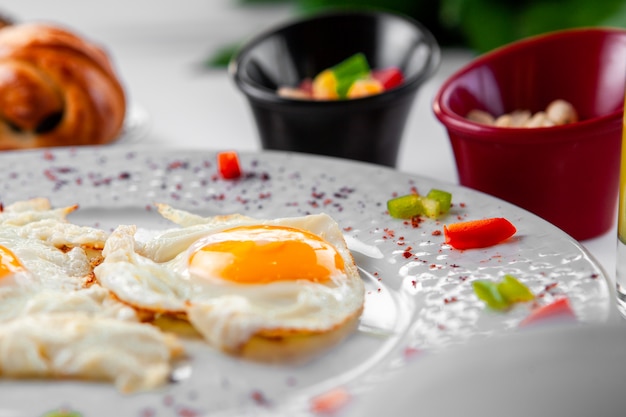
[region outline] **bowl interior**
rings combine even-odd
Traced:
[[[314,76],[323,70],[358,52],[365,53],[371,68],[398,67],[404,72],[406,80],[405,84],[418,84],[428,77],[439,61],[439,49],[432,35],[417,22],[392,14],[376,12],[346,12],[323,14],[288,25],[262,35],[241,49],[237,58],[237,75],[242,83],[252,88],[273,92],[280,86],[295,86],[305,78]]]
[[[449,111],[463,118],[472,109],[485,110],[496,116],[519,109],[527,109],[533,112],[544,110],[553,99],[565,99],[572,103],[583,121],[622,111],[626,73],[626,30],[591,29],[573,30],[535,37],[502,48],[477,59],[451,78],[441,98],[441,112]]]

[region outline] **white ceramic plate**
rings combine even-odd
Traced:
[[[614,313],[612,290],[602,270],[579,244],[559,230],[535,216],[509,204],[471,190],[367,164],[320,157],[273,152],[240,154],[245,175],[239,180],[221,180],[217,175],[214,151],[158,151],[120,146],[30,151],[0,154],[0,201],[5,203],[36,196],[48,196],[55,206],[78,203],[81,207],[69,220],[110,229],[121,223],[133,223],[149,229],[171,227],[152,210],[152,203],[161,201],[205,215],[239,212],[258,218],[285,217],[325,211],[336,219],[344,230],[368,290],[361,329],[344,343],[308,365],[298,367],[266,366],[239,361],[213,351],[200,342],[187,345],[192,357],[189,368],[181,368],[182,380],[156,392],[123,397],[106,384],[65,381],[0,381],[0,416],[36,416],[61,408],[77,411],[82,417],[127,416],[192,416],[221,414],[240,415],[309,415],[311,399],[337,387],[354,392],[369,388],[404,366],[415,352],[433,352],[502,333],[517,333],[519,322],[529,313],[529,305],[520,305],[506,313],[489,312],[473,293],[470,283],[476,279],[497,279],[508,272],[527,284],[546,303],[565,294],[569,298],[579,320],[584,323],[605,323]],[[487,249],[456,251],[443,243],[443,223],[498,216],[506,217],[517,226],[517,234],[505,243]],[[414,188],[423,193],[434,187],[452,192],[454,206],[449,216],[439,221],[425,220],[417,226],[388,217],[385,202],[394,195],[408,193]]]

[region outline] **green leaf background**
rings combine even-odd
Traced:
[[[421,22],[432,32],[442,47],[459,47],[468,48],[479,54],[523,38],[556,30],[578,27],[605,26],[626,28],[626,0],[451,0],[234,0],[240,8],[255,5],[284,3],[292,5],[295,14],[304,15],[337,8],[374,8],[404,14]],[[222,66],[227,64],[230,55],[237,47],[226,45],[207,60],[209,66]]]

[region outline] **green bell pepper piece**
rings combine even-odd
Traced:
[[[331,70],[335,77],[337,84],[337,92],[340,98],[346,98],[349,89],[354,82],[359,79],[366,78],[370,75],[371,69],[364,54],[362,53],[357,53],[332,67]]]

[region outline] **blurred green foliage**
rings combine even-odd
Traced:
[[[552,31],[577,27],[600,26],[626,27],[626,0],[507,0],[503,1],[493,0],[440,0],[440,18],[443,28],[457,30],[464,45],[480,53],[486,52],[492,49],[523,38]]]
[[[442,47],[461,47],[468,48],[478,53],[483,53],[508,43],[530,36],[557,30],[577,27],[598,26],[626,27],[626,0],[379,0],[235,0],[240,6],[283,3],[292,5],[296,14],[305,15],[338,8],[374,8],[404,14],[417,20],[426,26],[433,34]],[[217,52],[208,63],[218,67],[228,62],[229,54],[236,50],[234,45]]]

